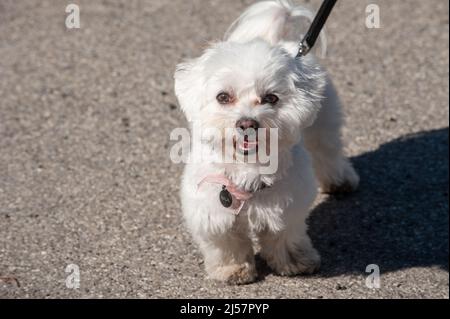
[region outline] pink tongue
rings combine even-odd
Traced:
[[[246,141],[243,142],[243,147],[245,148],[249,148],[249,146],[255,146],[259,143],[256,141],[252,142]]]

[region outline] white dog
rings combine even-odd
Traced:
[[[233,284],[242,284],[254,281],[257,276],[254,257],[255,247],[259,247],[261,256],[276,273],[282,275],[309,274],[317,270],[321,259],[308,237],[305,221],[317,193],[316,179],[324,193],[355,190],[360,179],[343,153],[340,132],[342,120],[339,102],[334,89],[325,72],[311,54],[295,59],[299,44],[284,39],[288,25],[295,17],[311,15],[303,9],[283,2],[265,1],[252,5],[232,25],[223,42],[213,44],[200,57],[178,65],[175,75],[175,92],[189,122],[196,123],[204,128],[212,127],[223,131],[228,128],[238,130],[278,128],[278,169],[272,174],[261,174],[261,163],[236,162],[187,163],[183,176],[181,194],[184,218],[188,227],[204,256],[206,272],[210,278]],[[216,144],[226,139],[202,134],[191,141],[195,153],[208,150],[222,151]],[[264,141],[258,139],[252,144],[247,138],[233,144],[234,150],[246,155]]]

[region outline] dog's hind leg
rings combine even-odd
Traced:
[[[340,103],[331,81],[329,80],[325,90],[325,97],[316,120],[313,125],[305,129],[304,134],[304,139],[305,145],[312,157],[315,174],[319,182],[323,192],[328,193],[350,192],[355,190],[359,183],[359,177],[350,162],[343,154],[343,147],[341,137],[341,128],[343,121],[341,111]]]

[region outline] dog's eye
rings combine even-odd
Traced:
[[[273,104],[273,105],[277,103],[279,99],[276,95],[272,94],[268,94],[264,96],[261,101],[261,104],[265,104],[270,103],[268,104]]]
[[[216,100],[221,104],[227,104],[231,103],[232,99],[230,95],[229,94],[225,92],[222,92],[217,95]]]

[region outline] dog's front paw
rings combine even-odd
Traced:
[[[320,266],[320,254],[312,247],[305,250],[300,248],[293,251],[288,251],[284,259],[278,259],[270,258],[266,259],[269,266],[274,270],[276,274],[283,276],[290,276],[303,274],[306,275],[312,274],[319,270]]]
[[[210,272],[208,278],[219,281],[224,282],[230,285],[241,285],[250,283],[254,282],[257,276],[256,270],[254,266],[247,263],[240,264],[221,266],[216,268]]]

